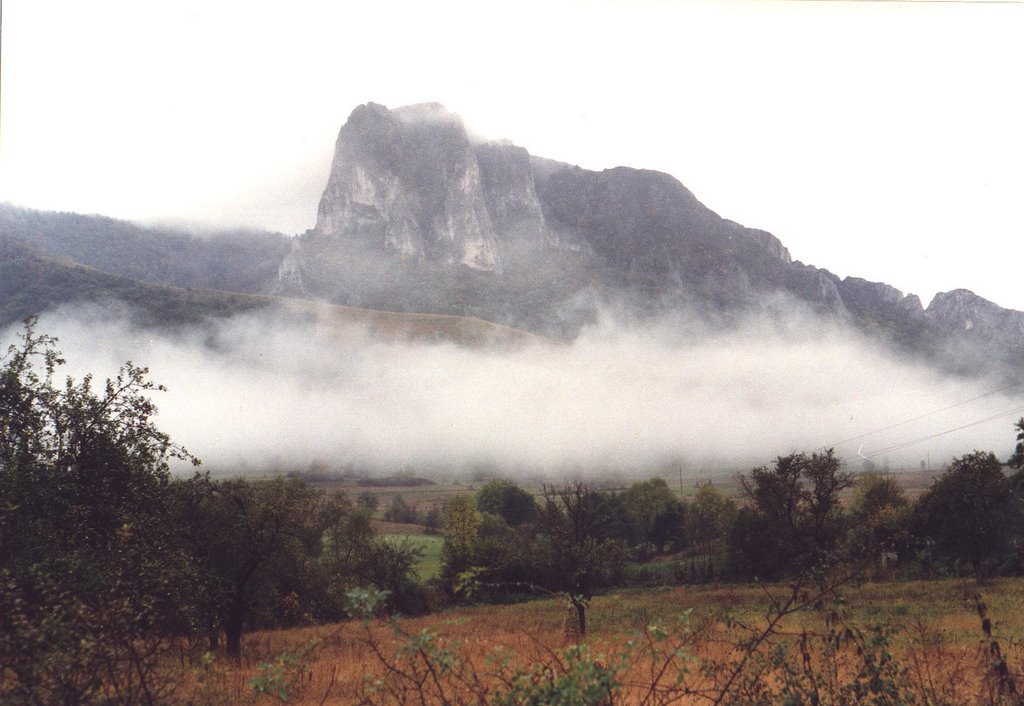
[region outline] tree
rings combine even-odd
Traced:
[[[432,505],[428,511],[423,515],[423,525],[424,529],[427,534],[436,534],[442,527],[442,515],[441,508],[437,505]]]
[[[688,536],[704,561],[709,564],[714,553],[715,543],[728,534],[736,514],[735,504],[727,498],[709,481],[700,485],[693,499],[687,503],[686,522]]]
[[[56,371],[64,362],[55,347],[56,339],[35,333],[35,319],[28,319],[18,340],[0,360],[0,636],[0,700],[89,703],[151,702],[159,698],[151,679],[157,640],[184,627],[193,583],[187,556],[177,544],[169,492],[169,459],[192,459],[152,424],[155,408],[148,394],[161,388],[146,379],[147,370],[128,363],[98,390],[90,376],[57,384]]]
[[[739,514],[730,543],[735,563],[741,571],[754,572],[765,578],[773,578],[786,573],[799,573],[831,561],[833,552],[839,547],[846,530],[839,494],[854,483],[851,474],[844,470],[830,448],[824,452],[811,454],[797,453],[777,458],[773,466],[756,468],[740,478],[743,493],[752,505]]]
[[[329,499],[302,479],[275,479],[256,482],[240,479],[212,482],[201,478],[189,492],[191,500],[182,517],[183,529],[205,583],[207,631],[212,646],[216,645],[218,632],[224,632],[228,654],[237,657],[241,651],[241,638],[245,627],[261,618],[272,624],[279,617],[274,614],[284,597],[294,593],[297,599],[308,597],[315,580],[311,570],[322,549],[322,537],[329,527],[338,524],[348,508],[337,499]]]
[[[1007,462],[1007,465],[1018,470],[1018,472],[1024,472],[1024,418],[1022,418],[1014,425],[1017,431],[1015,448],[1013,453]]]
[[[348,591],[354,588],[372,588],[388,592],[387,601],[391,608],[410,614],[422,612],[424,605],[423,594],[414,579],[414,565],[421,552],[408,540],[382,537],[374,531],[370,514],[365,508],[353,508],[343,497],[335,496],[335,506],[342,510],[340,516],[335,512],[322,539],[323,549],[318,560],[323,596],[312,596],[324,603],[322,618],[336,620],[342,617]]]
[[[445,539],[442,551],[441,577],[451,580],[469,569],[476,563],[476,554],[478,534],[483,519],[477,507],[475,498],[471,495],[458,495],[447,501],[442,512],[442,517]]]
[[[376,510],[379,505],[379,499],[377,495],[368,491],[362,491],[358,497],[358,503],[372,512]]]
[[[598,588],[612,584],[620,575],[626,559],[626,547],[621,540],[601,537],[599,522],[602,499],[598,493],[582,481],[574,481],[559,488],[545,487],[540,524],[550,544],[546,575],[548,588],[565,592],[577,614],[580,637],[586,634],[586,607]]]
[[[635,482],[625,492],[625,504],[634,529],[634,544],[637,540],[652,544],[661,552],[670,541],[681,545],[684,538],[685,525],[682,505],[663,478],[654,478],[649,480]]]
[[[875,472],[865,472],[858,478],[853,489],[853,496],[850,506],[851,511],[856,517],[865,518],[877,515],[888,507],[901,508],[909,505],[905,491],[893,477]]]
[[[849,543],[854,554],[877,561],[884,553],[896,551],[907,540],[911,510],[910,504],[903,489],[893,477],[873,472],[862,473],[853,490],[853,496],[850,506],[851,523]]]
[[[477,491],[476,498],[477,506],[480,511],[501,516],[510,527],[516,527],[535,520],[538,513],[537,503],[531,495],[511,481],[503,480],[490,480]]]
[[[395,495],[390,505],[384,512],[384,518],[386,521],[406,524],[412,524],[418,522],[418,517],[414,506],[405,501],[401,495]]]
[[[1002,471],[1002,466],[993,453],[975,451],[952,461],[948,469],[920,498],[914,514],[915,535],[932,540],[938,553],[952,559],[970,563],[978,583],[983,582],[986,574],[986,564],[1000,557],[1009,548],[1010,530],[1017,522],[1017,511],[1011,491],[1011,484]]]

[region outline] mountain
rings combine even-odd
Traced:
[[[776,236],[724,219],[709,209],[670,174],[622,167],[597,172],[530,156],[525,149],[507,143],[473,143],[460,119],[436,103],[391,109],[372,103],[357,107],[339,132],[327,186],[320,202],[316,227],[298,238],[282,264],[274,292],[296,296],[321,296],[336,302],[379,308],[466,313],[546,333],[570,335],[591,318],[599,298],[613,295],[648,310],[685,306],[713,314],[763,307],[778,293],[791,294],[817,311],[842,320],[861,317],[911,321],[915,314],[888,296],[869,296],[863,287],[850,283],[856,314],[847,307],[840,280],[831,273],[794,261]]]
[[[852,277],[842,279],[827,270],[793,261],[783,243],[771,233],[738,225],[707,208],[673,176],[655,171],[619,167],[598,172],[530,155],[524,148],[507,143],[474,142],[458,117],[436,103],[393,109],[371,103],[356,108],[339,132],[328,182],[319,206],[317,226],[295,239],[279,270],[274,292],[373,308],[471,315],[553,336],[571,337],[604,306],[625,305],[645,315],[684,309],[725,325],[744,313],[771,310],[794,301],[831,320],[849,323],[885,342],[957,369],[994,364],[1024,365],[1021,315],[965,292],[939,295],[926,311],[918,297],[885,284]]]
[[[108,274],[69,259],[45,253],[17,239],[0,234],[0,328],[66,304],[105,306],[128,303],[132,306],[126,310],[134,324],[145,327],[171,327],[204,324],[211,320],[249,312],[266,311],[267,320],[313,325],[320,340],[326,340],[355,328],[376,340],[401,341],[453,342],[464,346],[511,349],[541,340],[532,334],[470,317],[388,312],[214,290],[188,289],[148,283]]]
[[[0,327],[9,325],[32,315],[36,315],[65,304],[94,304],[105,305],[113,301],[129,303],[136,324],[168,326],[199,323],[209,317],[227,316],[263,307],[267,302],[266,298],[246,294],[204,290],[190,290],[139,281],[106,273],[72,260],[44,252],[22,241],[0,233]]]
[[[500,270],[494,229],[484,197],[481,171],[461,120],[438,105],[413,106],[392,111],[373,103],[356,108],[340,132],[328,182],[320,203],[314,236],[321,239],[340,237],[382,244],[385,248],[406,257],[429,259],[485,271]]]
[[[785,311],[797,305],[831,321],[853,325],[879,341],[956,371],[1024,369],[1024,313],[1006,310],[963,289],[937,295],[926,310],[917,296],[855,277],[840,278],[826,270],[793,260],[777,236],[721,218],[670,174],[623,167],[594,171],[536,156],[511,143],[475,141],[458,116],[436,103],[392,109],[370,102],[355,109],[340,130],[314,228],[294,238],[253,230],[197,236],[169,229],[147,228],[98,216],[44,213],[0,205],[0,234],[8,238],[2,265],[9,272],[30,270],[47,257],[49,283],[61,267],[76,290],[153,299],[153,290],[135,290],[143,284],[312,300],[362,309],[475,318],[559,339],[570,339],[605,308],[621,308],[641,317],[683,311],[723,328],[749,313]],[[23,289],[7,284],[8,311],[36,309],[79,294],[44,292],[22,276]],[[205,307],[230,311],[238,302]],[[10,239],[33,249],[30,256]]]
[[[239,229],[197,235],[171,228],[146,227],[102,216],[43,212],[0,204],[0,235],[16,239],[39,250],[89,266],[105,273],[149,283],[185,288],[200,288],[259,294],[267,292],[276,280],[280,262],[290,248],[289,238],[279,233]]]

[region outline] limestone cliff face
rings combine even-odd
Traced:
[[[786,290],[812,305],[819,312],[840,320],[848,320],[850,315],[839,289],[840,278],[827,270],[804,264],[798,261],[791,264],[787,269]]]
[[[526,149],[505,143],[488,143],[475,146],[475,152],[481,173],[485,200],[498,240],[519,240],[539,244],[545,243],[546,234],[545,221],[535,186],[535,181],[529,154]]]
[[[904,295],[900,290],[884,283],[872,282],[856,277],[847,277],[838,284],[838,291],[849,311],[861,319],[886,325],[892,328],[919,328],[924,321],[924,310],[918,296],[912,294]]]
[[[785,246],[769,232],[746,228],[713,213],[674,177],[660,172],[620,167],[597,172],[530,156],[526,149],[505,143],[471,144],[461,120],[437,103],[393,109],[372,103],[357,107],[339,133],[330,176],[319,207],[317,226],[302,239],[281,265],[276,292],[299,292],[326,278],[317,274],[317,257],[331,258],[332,241],[376,248],[406,260],[467,267],[484,272],[501,273],[503,261],[515,256],[518,267],[538,271],[546,250],[574,252],[592,264],[572,276],[582,281],[597,281],[601,277],[652,287],[718,308],[753,305],[780,289],[805,300],[820,310],[845,319],[848,315],[834,275],[793,262]],[[349,301],[361,300],[357,284],[325,279]],[[539,283],[519,275],[515,280],[533,287]],[[457,276],[436,271],[430,276],[444,280]],[[605,269],[600,276],[593,268],[595,262]]]
[[[733,237],[745,239],[752,243],[764,253],[770,257],[787,264],[793,262],[788,250],[777,237],[763,230],[747,228],[733,222],[726,221],[733,230]]]
[[[674,177],[660,172],[622,167],[596,172],[543,160],[534,160],[537,187],[549,230],[567,242],[580,242],[614,269],[674,293],[708,302],[716,308],[757,304],[768,291],[791,289],[791,256],[779,240],[767,232],[749,229],[720,217],[705,206]],[[801,296],[809,289],[800,282]],[[833,308],[831,300],[825,308]]]
[[[539,192],[551,228],[585,240],[594,252],[615,268],[627,272],[644,273],[678,282],[688,280],[693,267],[706,251],[721,249],[715,227],[721,220],[705,207],[680,183],[671,176],[658,172],[620,167],[600,172],[568,167],[554,172],[543,181]]]
[[[334,302],[387,309],[473,315],[557,335],[570,334],[588,321],[584,303],[596,292],[630,301],[652,312],[669,305],[717,314],[775,307],[791,298],[832,319],[847,322],[915,351],[941,357],[951,343],[959,361],[973,351],[1024,363],[1024,313],[1007,311],[964,290],[938,295],[926,311],[918,298],[885,284],[852,277],[842,279],[826,270],[794,261],[776,236],[725,219],[705,206],[676,178],[661,172],[623,167],[594,171],[530,155],[527,150],[507,143],[472,143],[459,117],[435,103],[392,109],[371,103],[356,108],[339,132],[333,163],[314,229],[297,239],[279,267],[274,292],[326,298]]]
[[[491,271],[500,268],[493,226],[486,206],[479,167],[461,119],[435,103],[392,110],[372,103],[356,108],[340,131],[327,185],[319,205],[317,223],[310,236],[315,240],[334,238],[356,239],[408,258],[465,265],[473,269]]]
[[[936,294],[925,313],[929,320],[935,325],[961,338],[974,339],[991,343],[995,342],[1018,350],[1024,346],[1024,312],[1005,309],[965,289],[959,289],[949,292]]]
[[[302,270],[304,262],[301,241],[297,238],[293,238],[290,249],[278,267],[277,278],[269,293],[276,296],[304,296],[308,293],[302,274]]]

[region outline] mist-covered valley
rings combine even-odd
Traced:
[[[313,468],[339,473],[380,474],[408,471],[439,478],[484,471],[521,477],[616,476],[640,477],[682,469],[686,476],[704,478],[746,469],[790,452],[834,447],[850,468],[860,469],[867,461],[893,469],[939,467],[952,457],[978,448],[1006,456],[1012,451],[1012,424],[1024,409],[1024,394],[1001,379],[953,377],[887,350],[857,332],[793,306],[786,315],[748,317],[728,331],[714,330],[693,316],[642,320],[605,312],[568,344],[536,338],[474,346],[381,335],[362,326],[271,309],[175,330],[132,328],[123,307],[66,307],[43,316],[36,329],[58,337],[70,376],[110,377],[126,359],[149,368],[151,380],[168,388],[153,395],[159,410],[158,425],[217,474],[300,472]],[[2,339],[12,341],[18,327],[10,327]]]

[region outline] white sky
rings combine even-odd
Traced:
[[[338,129],[354,106],[371,100],[393,106],[436,99],[462,115],[470,128],[487,137],[508,138],[537,154],[597,169],[623,164],[669,171],[722,216],[777,234],[796,258],[847,275],[889,282],[928,301],[934,293],[964,286],[1005,306],[1024,310],[1024,288],[1019,285],[1024,249],[1024,4],[1013,3],[556,1],[538,2],[309,2],[8,0],[3,3],[0,199],[28,207],[95,213],[134,219],[179,219],[249,224],[296,234],[312,226]]]

